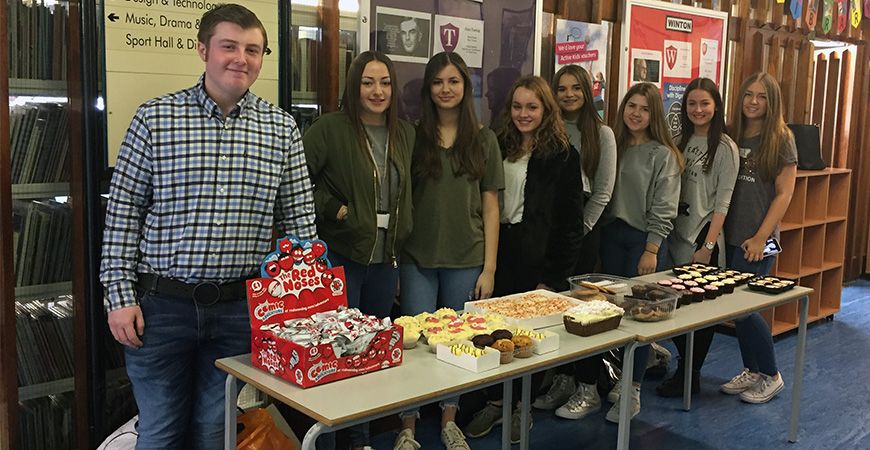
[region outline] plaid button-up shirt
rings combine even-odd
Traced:
[[[242,99],[226,117],[204,90],[203,77],[196,86],[151,100],[139,107],[123,141],[111,183],[106,220],[100,278],[106,289],[110,310],[137,304],[134,288],[138,273],[151,273],[189,283],[204,281],[225,282],[248,276],[256,271],[264,256],[275,247],[271,239],[273,223],[277,222],[279,231],[306,239],[316,238],[313,194],[298,128],[290,115],[249,92]]]

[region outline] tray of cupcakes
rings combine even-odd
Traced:
[[[796,283],[794,280],[779,277],[769,276],[760,276],[751,280],[748,284],[750,290],[772,294],[779,294],[795,287]]]
[[[626,318],[639,321],[660,321],[670,318],[676,308],[680,294],[669,287],[622,277],[600,274],[589,274],[569,277],[570,295],[582,301],[605,300],[618,306],[624,310]]]

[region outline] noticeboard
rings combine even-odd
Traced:
[[[678,131],[681,102],[686,87],[691,80],[697,77],[711,78],[720,88],[724,77],[728,15],[724,12],[648,0],[628,0],[625,10],[624,24],[621,41],[622,46],[619,95],[621,100],[630,86],[642,82],[654,83],[661,92],[668,124],[673,132]]]

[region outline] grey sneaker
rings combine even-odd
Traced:
[[[502,422],[502,406],[494,405],[488,402],[485,407],[476,413],[466,427],[464,431],[465,435],[472,438],[476,438],[484,436],[489,433],[494,426]]]
[[[393,450],[418,450],[421,448],[421,444],[414,439],[414,434],[411,429],[404,428],[398,435],[395,442]]]
[[[547,393],[537,397],[532,406],[537,409],[550,410],[554,409],[563,404],[574,394],[576,389],[573,376],[561,374],[555,375],[551,386]]]
[[[555,411],[555,415],[567,419],[578,420],[586,416],[599,410],[601,406],[601,400],[596,387],[594,384],[588,384],[580,383],[579,387],[575,393],[569,398],[567,402]]]
[[[637,383],[633,383],[633,388],[631,392],[632,398],[630,403],[631,409],[630,419],[632,419],[640,413],[640,385]],[[606,416],[606,420],[613,423],[619,423],[620,408],[620,404],[617,400],[613,405],[608,412]]]
[[[446,450],[471,450],[465,439],[464,435],[453,421],[449,421],[441,431],[441,440],[444,445]]]
[[[739,394],[741,400],[745,402],[757,404],[765,403],[769,401],[779,393],[784,387],[784,381],[779,373],[775,376],[770,376],[760,373],[760,380],[753,386],[745,390]]]
[[[521,417],[519,408],[514,408],[511,418],[511,435],[510,439],[512,444],[516,444],[520,442],[521,426]],[[528,429],[531,430],[533,425],[532,420],[531,414],[529,414],[528,419]]]
[[[608,392],[607,397],[608,402],[613,403],[618,403],[620,395],[621,385],[621,379],[618,379],[613,388]]]
[[[724,393],[731,395],[736,395],[751,388],[760,382],[759,374],[753,373],[746,367],[742,372],[734,377],[728,382],[720,386],[720,390]]]

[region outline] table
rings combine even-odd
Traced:
[[[528,450],[528,427],[526,423],[531,402],[530,394],[531,374],[617,348],[624,347],[622,374],[632,374],[634,354],[636,347],[687,333],[688,355],[692,356],[694,331],[706,327],[796,300],[800,301],[800,318],[796,353],[792,405],[788,440],[796,443],[798,436],[798,423],[806,341],[806,329],[809,288],[797,287],[778,295],[757,294],[744,286],[735,289],[734,293],[682,307],[668,320],[653,322],[622,321],[618,329],[588,337],[581,337],[570,334],[560,325],[545,329],[560,335],[560,347],[557,351],[524,359],[515,358],[513,362],[483,373],[474,373],[440,361],[423,347],[406,351],[400,366],[307,389],[301,388],[252,366],[250,354],[216,360],[217,367],[228,373],[225,389],[225,449],[234,449],[236,440],[235,405],[237,398],[237,381],[245,382],[316,420],[303,439],[302,450],[313,450],[316,438],[323,433],[348,427],[409,409],[500,383],[504,383],[502,449],[510,448],[511,383],[516,378],[522,378],[521,450]],[[622,383],[617,449],[628,449],[630,430],[629,407],[631,383]],[[691,365],[686,365],[684,392],[684,409],[690,410]],[[638,278],[652,283],[667,276],[664,272]]]
[[[588,337],[573,336],[560,325],[546,329],[559,335],[560,348],[553,352],[521,359],[516,357],[513,362],[483,373],[474,373],[440,361],[423,346],[405,352],[403,363],[399,366],[310,388],[304,389],[252,366],[250,354],[216,360],[216,367],[228,373],[225,389],[225,449],[236,449],[236,421],[237,380],[251,385],[317,421],[306,434],[302,443],[302,450],[313,450],[316,438],[322,433],[337,430],[403,411],[412,407],[430,403],[500,383],[504,384],[504,400],[502,438],[502,448],[510,449],[511,383],[512,379],[523,378],[523,410],[522,417],[525,423],[530,402],[530,379],[532,373],[557,366],[589,356],[622,347],[634,342],[636,336],[618,329]],[[520,449],[528,449],[528,426],[523,422]]]
[[[802,386],[806,339],[808,296],[812,289],[799,286],[777,295],[771,295],[750,291],[747,286],[736,287],[733,294],[725,294],[714,300],[707,300],[681,307],[670,319],[657,322],[639,322],[632,320],[624,320],[618,329],[636,335],[636,342],[626,345],[623,368],[623,374],[630,374],[633,368],[633,354],[636,347],[687,333],[687,359],[692,360],[694,331],[772,307],[798,300],[800,318],[798,332],[798,344],[796,350],[792,405],[788,438],[789,442],[796,442],[798,438],[798,423]],[[622,383],[621,387],[618,449],[627,449],[631,422],[628,418],[629,405],[622,399],[628,399],[631,383]],[[691,364],[686,364],[684,379],[684,409],[689,411],[691,403]],[[657,273],[637,278],[646,281],[652,282],[669,277],[664,273]],[[625,360],[630,362],[626,367]]]

